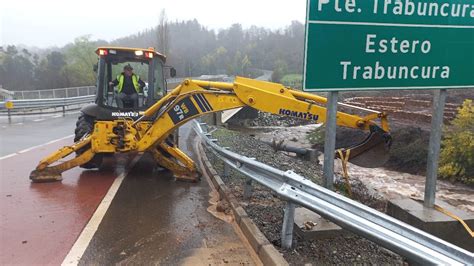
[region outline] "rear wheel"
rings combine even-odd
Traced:
[[[84,136],[91,133],[93,129],[94,125],[94,117],[85,114],[81,114],[78,119],[76,123],[74,142],[78,141]],[[100,154],[96,154],[90,161],[80,166],[80,167],[88,169],[99,168],[102,162],[103,157],[104,156]],[[76,156],[80,155],[90,148],[90,144],[76,151]]]

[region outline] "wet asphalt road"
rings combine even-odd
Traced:
[[[144,156],[133,168],[123,182],[117,194],[81,260],[79,265],[107,265],[119,263],[136,264],[151,264],[174,265],[178,264],[197,265],[222,264],[226,263],[239,264],[255,264],[250,253],[234,229],[233,225],[215,217],[208,210],[211,190],[205,178],[201,182],[193,183],[176,182],[168,171],[153,171],[153,162],[150,157]],[[180,147],[195,160],[195,156],[191,151],[191,145],[195,143],[194,136],[189,127],[185,127],[180,130]]]
[[[65,117],[59,116],[53,116],[43,117],[39,116],[31,117],[14,117],[12,125],[4,121],[0,123],[0,156],[4,156],[10,154],[38,145],[74,134],[75,123],[79,114],[75,113],[76,114],[69,114]]]
[[[79,167],[63,173],[63,182],[43,183],[31,183],[29,177],[30,173],[36,166],[40,159],[61,147],[72,143],[72,136],[60,141],[5,158],[0,159],[0,265],[60,265],[114,181],[117,175],[113,172],[85,171]]]
[[[139,264],[167,264],[202,265],[231,263],[251,265],[255,264],[256,256],[251,254],[232,224],[217,218],[208,212],[212,191],[204,177],[198,184],[178,182],[166,171],[155,171],[153,167],[154,163],[150,157],[144,156],[132,169],[123,182],[111,205],[80,262],[81,265],[126,263]],[[65,117],[33,118],[10,124],[0,123],[0,157],[73,134],[78,114],[72,114]],[[195,160],[191,145],[195,145],[194,134],[190,128],[185,126],[180,131],[180,147]],[[126,163],[128,157],[118,156],[122,163]],[[24,154],[17,154],[18,158],[23,158]],[[84,170],[77,167],[78,171]]]

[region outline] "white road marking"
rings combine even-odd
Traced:
[[[63,116],[64,115],[54,115],[56,116],[52,116],[52,118],[59,118]]]
[[[121,184],[129,172],[141,157],[141,155],[137,155],[133,160],[127,170],[121,174],[116,178],[96,210],[91,218],[85,227],[69,252],[63,261],[61,265],[78,265],[78,264],[85,252],[97,230],[101,222],[112,202]]]
[[[25,153],[26,152],[52,144],[56,142],[62,141],[62,140],[73,137],[75,135],[68,135],[68,136],[50,141],[46,143],[28,148],[2,157],[0,157],[0,161],[1,160],[8,158]]]
[[[32,121],[34,122],[40,122],[46,120],[43,118],[39,118],[41,119],[36,119]]]
[[[0,161],[1,160],[12,157],[18,154],[15,153],[14,154],[10,154],[2,157],[0,157]]]

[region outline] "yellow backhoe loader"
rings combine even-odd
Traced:
[[[174,144],[168,138],[171,133],[189,120],[211,113],[248,106],[264,112],[303,119],[318,123],[324,123],[326,119],[326,98],[292,89],[279,84],[238,77],[233,83],[215,82],[196,80],[186,80],[170,92],[166,94],[164,77],[165,57],[152,49],[143,49],[112,47],[101,47],[96,50],[99,56],[97,86],[98,90],[96,103],[83,109],[77,124],[75,144],[62,148],[43,159],[31,174],[30,179],[35,182],[61,181],[61,173],[74,167],[94,168],[100,165],[102,157],[116,153],[147,152],[151,153],[159,166],[168,169],[179,179],[193,181],[199,180],[199,174],[194,162]],[[337,125],[366,131],[370,133],[366,140],[350,149],[349,161],[366,167],[379,166],[385,162],[388,157],[388,150],[391,141],[386,113],[363,109],[369,114],[361,116],[341,112],[337,112]],[[117,91],[108,86],[123,64],[136,64],[134,68],[141,72],[147,86],[139,96],[139,106],[118,108],[115,102]],[[76,153],[75,158],[58,162],[72,153]],[[175,70],[171,68],[171,75]]]

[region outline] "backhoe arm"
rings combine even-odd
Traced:
[[[193,161],[176,146],[166,140],[171,133],[180,126],[192,119],[211,113],[248,106],[264,112],[308,120],[317,123],[324,123],[326,119],[326,98],[311,94],[287,88],[279,84],[237,77],[234,83],[213,82],[193,80],[186,80],[176,88],[144,112],[143,116],[135,122],[120,118],[114,121],[99,121],[95,123],[94,129],[90,136],[69,147],[61,149],[42,160],[30,177],[34,181],[55,181],[61,179],[61,173],[73,167],[87,163],[96,153],[148,152],[152,154],[159,165],[172,171],[176,177],[187,180],[196,181],[199,175]],[[343,112],[337,112],[337,124],[341,126],[363,130],[370,131],[369,137],[362,143],[342,152],[343,156],[350,154],[349,160],[363,166],[369,167],[378,166],[375,161],[383,162],[388,154],[387,150],[390,143],[389,129],[386,113],[340,104],[348,107],[361,109],[370,113],[363,117]],[[51,166],[59,160],[65,158],[75,151],[84,147],[88,148],[82,155],[70,160]],[[360,155],[370,154],[369,159]],[[374,120],[380,120],[378,124]]]
[[[237,77],[234,83],[213,82],[194,80],[186,80],[168,95],[145,112],[144,116],[158,115],[152,126],[141,139],[137,146],[139,151],[144,151],[161,142],[174,130],[191,119],[210,113],[247,106],[249,106],[261,111],[279,115],[288,116],[312,121],[316,123],[324,123],[326,119],[326,98],[312,94],[286,88],[280,84],[273,83]],[[337,112],[337,124],[346,127],[373,131],[377,129],[381,132],[389,132],[388,123],[385,113],[372,111],[368,116],[362,117],[342,112]],[[380,127],[375,123],[374,119],[380,119]]]

